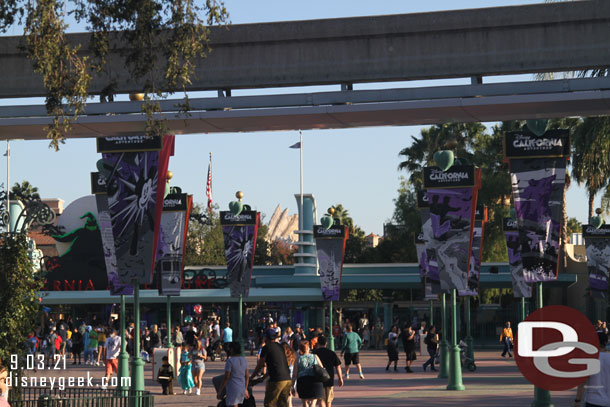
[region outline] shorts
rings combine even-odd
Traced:
[[[356,365],[360,363],[359,360],[359,353],[345,353],[344,355],[345,365],[348,366],[351,364]]]
[[[116,373],[118,372],[118,359],[106,359],[105,362],[105,372],[107,376],[111,376],[113,372]]]
[[[265,393],[264,404],[265,407],[288,407],[288,400],[290,395],[292,384],[291,380],[284,380],[286,381],[273,382],[269,381],[267,384]]]
[[[323,390],[323,396],[322,400],[323,400],[328,404],[333,402],[334,398],[334,386],[330,386],[328,387],[324,387]]]

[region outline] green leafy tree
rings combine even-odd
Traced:
[[[254,265],[268,265],[271,263],[270,250],[270,245],[268,241],[268,225],[262,224],[258,228],[254,258]]]
[[[93,73],[102,84],[101,100],[113,100],[118,73],[108,68],[106,58],[110,50],[118,49],[124,50],[113,57],[121,58],[127,74],[139,91],[147,94],[142,109],[148,118],[146,129],[149,134],[163,134],[165,127],[163,122],[153,117],[161,109],[158,100],[168,93],[186,90],[194,74],[196,62],[209,52],[209,26],[228,22],[228,13],[221,0],[194,1],[190,0],[72,0],[2,0],[0,4],[0,34],[12,29],[23,27],[25,51],[32,62],[34,70],[41,75],[46,92],[46,111],[54,119],[46,129],[47,137],[51,139],[50,146],[57,150],[76,119],[83,112],[88,97]],[[69,43],[66,34],[68,26],[65,20],[67,14],[84,25],[91,34],[86,52],[81,51],[83,44]],[[184,110],[188,110],[188,99],[185,92]]]
[[[582,231],[582,224],[575,218],[572,217],[568,219],[567,226],[567,233],[571,235],[573,233],[581,233]]]
[[[422,129],[419,137],[412,137],[412,144],[399,152],[399,156],[404,156],[404,160],[399,165],[399,170],[405,170],[410,174],[409,181],[418,189],[423,187],[423,167],[433,165],[433,156],[435,152],[446,149],[447,144],[454,144],[451,149],[456,153],[456,157],[468,159],[472,159],[472,148],[477,135],[485,131],[485,127],[480,123],[475,122],[473,123],[450,123],[432,126],[426,129]]]
[[[191,215],[187,237],[185,257],[185,265],[189,266],[212,265],[226,265],[226,260],[224,254],[224,239],[220,223],[217,204],[210,213],[199,204],[195,204]],[[210,217],[207,220],[203,215]]]
[[[595,203],[595,197],[598,192],[602,191],[609,185],[610,165],[610,117],[592,117],[584,118],[575,128],[573,133],[572,154],[572,176],[576,182],[580,185],[584,184],[588,194],[588,212],[589,218],[594,216]]]
[[[20,183],[15,183],[11,190],[11,199],[25,200],[34,199],[40,199],[40,196],[38,192],[38,188],[30,184],[28,181],[25,180]]]
[[[40,304],[37,292],[43,288],[43,282],[35,274],[30,260],[28,256],[28,243],[25,234],[5,234],[0,241],[0,359],[4,361],[10,361],[10,355],[24,356],[24,342],[28,333],[33,331],[38,315]]]

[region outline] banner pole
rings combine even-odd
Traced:
[[[441,295],[441,320],[442,324],[440,350],[440,362],[438,378],[444,379],[448,377],[449,364],[448,357],[448,342],[447,338],[446,309],[446,294],[444,291]]]
[[[550,391],[546,390],[536,387],[534,387],[534,399],[532,403],[531,402],[531,407],[554,407],[551,400]],[[538,282],[536,289],[537,301],[538,309],[543,308],[543,282]]]
[[[172,334],[171,329],[171,296],[168,295],[167,298],[167,307],[166,305],[167,311],[167,326],[168,348],[173,348],[173,345],[171,335]]]
[[[331,299],[329,302],[329,338],[328,342],[330,350],[334,351],[335,349],[333,331],[333,302]]]
[[[451,315],[452,321],[452,340],[449,357],[449,371],[448,384],[446,388],[447,390],[462,391],[466,389],[462,382],[462,375],[460,355],[460,350],[458,345],[457,336],[457,291],[454,287],[451,294],[452,302],[452,311]]]
[[[241,345],[241,349],[242,351],[241,356],[245,356],[245,353],[243,337],[243,295],[241,294],[239,295],[238,310],[238,335],[237,342]]]
[[[434,306],[433,301],[431,298],[429,301],[429,325],[428,329],[434,325]]]
[[[521,321],[524,321],[526,317],[525,304],[525,297],[521,297]]]
[[[131,390],[136,392],[145,390],[144,363],[140,356],[140,302],[139,283],[138,279],[133,279],[134,293],[134,320],[135,324],[134,343],[134,353],[131,364],[132,368],[132,376]]]
[[[118,389],[121,391],[126,391],[130,388],[124,382],[123,378],[129,377],[129,356],[126,350],[126,338],[125,334],[126,324],[126,314],[125,295],[121,294],[120,297],[120,327],[121,349],[119,356],[119,366],[117,375],[118,377]]]
[[[464,299],[465,310],[466,326],[466,336],[465,341],[468,347],[466,353],[467,357],[474,360],[474,340],[471,334],[471,296],[465,296]]]

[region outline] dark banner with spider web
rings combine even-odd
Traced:
[[[248,296],[254,259],[254,255],[258,228],[260,221],[260,214],[255,211],[244,211],[236,216],[227,211],[221,211],[220,216],[224,238],[225,257],[227,264],[227,273],[226,277],[230,290],[231,297]]]
[[[162,206],[170,154],[173,155],[174,143],[174,135],[165,135],[162,140],[162,149],[150,151],[151,146],[150,137],[140,136],[125,136],[123,143],[121,137],[107,138],[100,149],[102,153],[104,165],[108,172],[107,183],[108,205],[112,223],[119,280],[123,283],[129,283],[136,279],[140,284],[148,284],[152,283]],[[138,150],[138,142],[143,147]]]

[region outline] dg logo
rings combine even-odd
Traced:
[[[573,308],[565,306],[547,306],[532,313],[522,322],[518,324],[515,347],[515,360],[520,371],[529,382],[540,388],[551,391],[559,391],[571,389],[586,381],[588,377],[600,371],[599,352],[599,340],[594,328],[590,321],[581,313]]]

